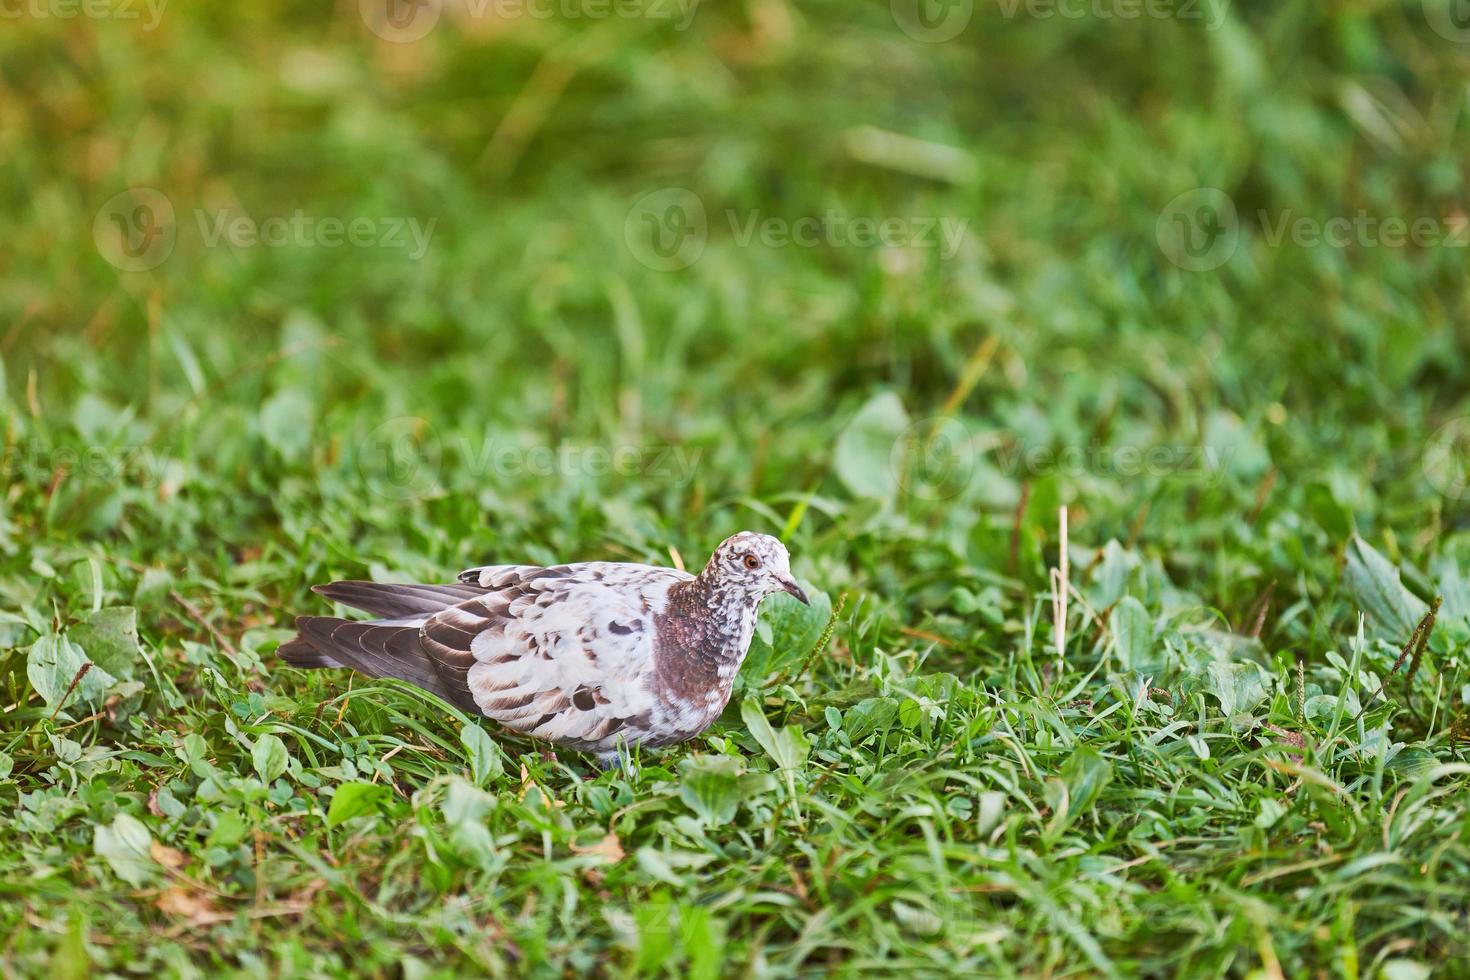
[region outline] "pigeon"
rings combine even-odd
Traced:
[[[349,668],[376,678],[397,678],[423,689],[472,714],[481,714],[516,732],[590,754],[606,769],[633,746],[661,747],[687,740],[706,730],[724,710],[751,640],[760,602],[781,591],[808,605],[807,597],[790,573],[788,550],[773,536],[746,531],[723,540],[698,576],[670,567],[597,561],[550,566],[490,565],[461,572],[456,584],[429,585],[342,581],[312,587],[319,595],[380,617],[366,622],[323,616],[298,617],[298,635],[277,650],[284,663],[301,668]]]

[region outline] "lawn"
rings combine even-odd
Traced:
[[[1425,977],[1470,975],[1470,171],[1470,35],[1450,2],[1043,2],[583,0],[204,4],[27,0],[0,6],[0,464],[0,974],[22,976],[860,975]],[[279,664],[294,616],[331,611],[308,587],[338,578],[436,582],[478,563],[613,559],[699,567],[721,538],[743,528],[779,535],[813,604],[770,598],[726,715],[705,735],[612,772],[505,733],[407,685]]]

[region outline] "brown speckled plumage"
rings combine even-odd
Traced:
[[[706,729],[722,712],[749,646],[760,600],[780,590],[807,601],[791,576],[786,549],[773,537],[744,531],[722,542],[698,576],[655,566],[600,562],[554,566],[488,566],[463,572],[455,585],[403,585],[344,581],[314,588],[323,596],[383,617],[366,623],[320,616],[298,618],[298,636],[279,650],[284,661],[298,667],[348,667],[376,677],[397,677],[524,734],[593,753],[606,764],[622,745],[662,746],[691,738]]]

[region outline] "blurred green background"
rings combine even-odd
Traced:
[[[95,718],[68,736],[112,758],[212,726],[216,734],[273,710],[302,724],[346,679],[272,672],[270,653],[318,580],[366,575],[433,580],[480,562],[617,557],[697,565],[721,537],[745,526],[786,536],[803,579],[851,598],[825,689],[872,677],[865,652],[959,675],[971,688],[1059,694],[1043,662],[1058,505],[1067,504],[1080,569],[1111,540],[1158,573],[1139,595],[1162,618],[1190,603],[1260,641],[1289,714],[1296,658],[1349,642],[1358,610],[1337,588],[1348,539],[1361,532],[1425,600],[1462,576],[1470,550],[1470,275],[1465,186],[1470,152],[1470,27],[1452,2],[1157,2],[705,0],[187,5],[177,0],[13,0],[0,6],[0,362],[7,492],[0,502],[0,599],[10,803],[52,784],[54,710],[26,673],[29,645],[101,605],[133,605],[169,697],[117,728]],[[1128,920],[1095,950],[1044,916],[929,967],[1069,969],[1106,972],[1096,954],[1226,971],[1266,959],[1255,932],[1224,931],[1173,961],[1146,941],[1158,920]],[[66,855],[94,853],[88,822],[143,811],[154,777],[114,774],[106,799],[84,801],[49,860],[9,857],[13,874],[85,882]],[[70,893],[37,885],[26,912],[55,926],[26,939],[20,910],[4,916],[24,969],[73,952],[102,963],[108,950],[79,940]],[[637,963],[605,954],[601,927],[550,926],[535,915],[510,930],[551,970]],[[1353,928],[1335,892],[1313,911],[1333,940],[1278,937],[1284,959],[1322,963]],[[767,937],[787,970],[824,962],[755,911],[719,935]],[[292,950],[249,961],[252,925],[237,920],[219,963],[293,970]],[[306,934],[399,935],[379,925],[309,920]],[[215,884],[227,892],[264,887],[244,857]],[[269,700],[233,711],[207,678]],[[678,874],[640,868],[614,902]],[[1439,727],[1464,704],[1448,674]],[[386,970],[402,948],[364,946]],[[435,711],[392,691],[406,717]],[[1316,853],[1295,841],[1282,861]]]
[[[754,3],[618,7],[402,4],[389,9],[258,4],[243,12],[105,5],[111,16],[60,18],[61,0],[31,0],[4,30],[3,172],[7,224],[0,292],[13,444],[73,422],[184,461],[178,484],[228,486],[228,518],[271,522],[274,506],[336,475],[353,480],[351,448],[380,420],[417,416],[456,446],[490,433],[510,440],[701,447],[706,462],[693,482],[626,481],[621,498],[699,519],[713,500],[808,491],[824,480],[833,434],[877,388],[896,390],[915,419],[957,410],[985,437],[1031,445],[1198,444],[1215,427],[1267,447],[1286,484],[1324,479],[1355,508],[1413,523],[1439,503],[1417,477],[1425,439],[1464,410],[1464,247],[1307,246],[1267,237],[1279,221],[1366,214],[1463,228],[1466,46],[1439,35],[1419,3],[1224,8],[1201,2],[1129,19],[1127,3],[1079,18],[1041,4],[936,4],[925,21],[904,5]],[[860,246],[826,233],[814,248],[741,235],[753,219],[793,223],[830,216],[963,227],[959,248]],[[1219,188],[1235,207],[1238,243],[1219,266],[1195,272],[1170,262],[1159,241],[1198,188]],[[650,269],[631,247],[667,188],[685,188],[704,206],[707,245],[687,269]],[[109,499],[78,501],[95,528],[126,526],[155,543],[213,548],[221,529],[176,506],[146,513]],[[1151,482],[1082,502],[1111,533],[1126,529]],[[445,466],[444,482],[488,496],[521,523],[540,509],[499,498],[504,482]],[[256,228],[296,216],[307,229],[277,245],[217,236],[224,220]],[[1148,534],[1193,536],[1167,504],[1143,518]],[[367,221],[367,245],[332,245],[329,222]],[[115,268],[124,226],[147,271]],[[161,194],[160,213],[136,212],[136,187]],[[984,482],[1001,507],[1020,480]],[[998,344],[971,380],[965,369],[988,339]]]

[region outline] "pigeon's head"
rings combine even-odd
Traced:
[[[752,532],[740,532],[728,538],[717,547],[703,574],[714,578],[722,584],[736,589],[758,602],[768,595],[784,591],[805,604],[809,604],[807,597],[791,575],[788,552],[783,544],[773,536]]]

